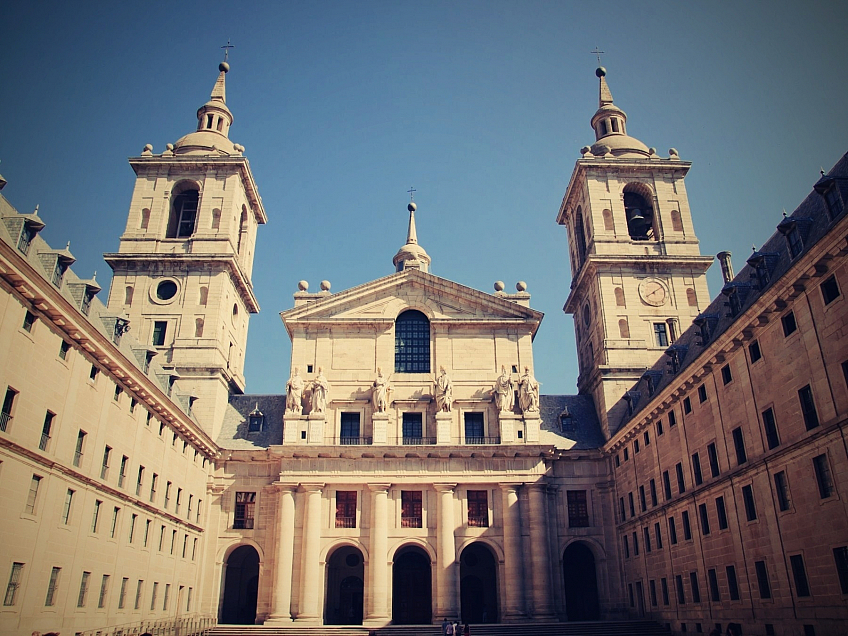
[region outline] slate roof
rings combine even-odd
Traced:
[[[605,442],[597,416],[593,398],[589,395],[540,395],[540,412],[542,419],[540,435],[540,443],[545,445],[550,444],[562,449],[585,449],[600,448]],[[567,409],[570,418],[565,418],[563,423],[561,417]]]
[[[286,395],[230,395],[221,430],[216,442],[222,449],[237,450],[250,450],[282,444],[283,418],[286,402]],[[264,422],[261,432],[248,432],[248,416],[256,407],[264,416]]]
[[[794,258],[790,256],[787,238],[777,230],[748,260],[732,281],[723,287],[722,291],[696,319],[694,324],[684,331],[667,351],[674,350],[682,354],[677,373],[672,374],[669,355],[663,355],[626,394],[633,402],[632,415],[626,415],[613,432],[621,429],[626,423],[639,416],[640,411],[650,403],[649,376],[654,383],[653,392],[655,394],[671,383],[695,361],[706,346],[733,325],[736,321],[759,297],[788,271],[801,256],[826,235],[833,225],[844,217],[848,198],[848,152],[814,186],[814,190],[805,198],[793,213],[784,219],[776,218],[778,228],[786,230],[793,224],[797,227],[803,242],[803,251]],[[830,220],[823,193],[831,184],[838,188],[843,203],[841,213],[835,218]],[[756,257],[763,257],[769,272],[769,282],[760,288],[756,271],[751,264]],[[728,293],[740,293],[740,309],[734,317],[730,314]],[[700,318],[709,325],[709,342],[702,343],[701,330],[697,323]]]

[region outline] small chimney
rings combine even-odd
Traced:
[[[731,259],[732,254],[728,251],[722,251],[717,254],[717,258],[720,262],[724,283],[728,283],[732,281],[734,277],[734,274]]]

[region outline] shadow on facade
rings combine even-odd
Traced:
[[[219,623],[224,624],[254,624],[256,617],[259,570],[259,555],[254,547],[248,545],[244,545],[235,549],[229,556],[224,567],[224,590]]]
[[[431,624],[432,617],[431,563],[429,557],[424,550],[415,546],[407,546],[400,549],[394,561],[393,569],[392,600],[392,623],[397,624]]]
[[[461,621],[469,623],[496,623],[498,619],[497,590],[497,570],[495,558],[491,551],[485,544],[477,542],[468,546],[462,551],[460,559],[460,577]]]
[[[599,620],[599,606],[595,558],[590,548],[585,543],[577,541],[571,544],[565,549],[563,556],[563,570],[567,616],[569,621]]]
[[[364,565],[363,556],[360,550],[351,546],[344,546],[335,550],[327,562],[326,599],[324,614],[324,624],[331,625],[362,625],[363,613]]]

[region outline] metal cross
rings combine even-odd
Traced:
[[[234,47],[235,46],[230,44],[230,40],[228,37],[228,41],[227,44],[219,48],[221,48],[225,50],[225,55],[224,62],[228,61],[228,57],[229,49],[234,48]]]
[[[596,45],[595,50],[589,52],[597,55],[598,63],[599,67],[601,64],[601,60],[600,55],[606,53],[603,51],[599,50],[597,46]]]
[[[414,194],[417,190],[413,187],[411,187],[407,192],[409,193],[410,197],[410,201],[414,201]]]

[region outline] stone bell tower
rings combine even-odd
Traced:
[[[614,104],[603,66],[595,71],[599,81],[599,107],[590,122],[597,142],[582,148],[557,216],[557,223],[567,228],[572,279],[571,290],[563,310],[574,316],[579,365],[578,392],[592,394],[605,433],[609,437],[618,427],[626,410],[622,396],[663,353],[709,302],[706,273],[714,258],[701,255],[691,216],[684,180],[692,163],[682,161],[674,148],[664,157],[627,133],[627,114]]]
[[[225,78],[230,64],[222,62],[209,100],[197,112],[197,128],[157,155],[148,144],[140,156],[128,160],[137,176],[125,230],[117,253],[103,255],[114,272],[107,307],[117,315],[128,318],[138,340],[147,346],[136,354],[144,365],[154,356],[168,370],[167,385],[176,398],[182,400],[212,437],[218,433],[230,393],[243,393],[245,382],[243,372],[249,315],[259,311],[251,280],[257,227],[268,220],[243,147],[227,137],[234,118],[226,104]]]

